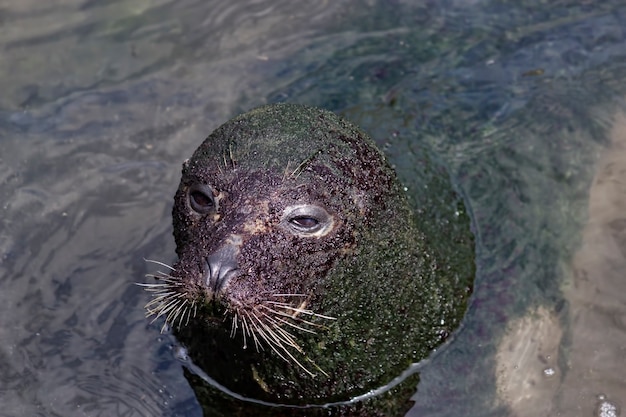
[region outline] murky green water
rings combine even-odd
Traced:
[[[145,292],[132,284],[155,270],[142,259],[175,260],[170,210],[182,163],[213,128],[237,113],[266,102],[287,101],[317,105],[337,111],[368,130],[389,155],[411,192],[420,193],[410,181],[420,154],[427,151],[447,166],[455,183],[467,199],[476,227],[478,273],[474,297],[466,321],[454,340],[425,367],[410,416],[436,416],[560,415],[593,415],[603,398],[624,409],[626,378],[622,373],[626,349],[626,313],[624,220],[626,123],[622,117],[626,87],[626,6],[621,1],[543,1],[331,2],[250,1],[234,3],[211,1],[58,1],[50,2],[0,2],[0,331],[0,415],[83,416],[202,415],[171,348],[173,340],[144,319]],[[526,346],[531,358],[519,362],[517,346]]]

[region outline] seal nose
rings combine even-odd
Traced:
[[[208,272],[206,279],[206,285],[216,293],[222,289],[228,280],[238,268],[236,258],[239,252],[239,246],[232,244],[225,244],[216,251],[207,257]]]

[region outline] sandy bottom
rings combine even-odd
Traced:
[[[540,307],[510,324],[500,345],[497,357],[497,377],[500,400],[509,406],[514,416],[597,416],[606,417],[619,416],[626,400],[626,114],[620,113],[615,115],[615,122],[611,134],[611,145],[601,156],[589,194],[588,221],[583,231],[582,243],[571,264],[566,266],[566,280],[562,289],[568,302],[567,326],[563,326],[557,314]]]

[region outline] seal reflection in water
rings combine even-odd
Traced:
[[[159,278],[161,283],[149,286],[155,298],[146,306],[150,314],[165,317],[193,361],[221,386],[245,398],[291,406],[316,406],[347,401],[389,384],[412,364],[424,358],[456,329],[466,308],[474,274],[473,241],[467,216],[456,200],[450,203],[451,210],[431,215],[423,209],[417,215],[383,155],[363,132],[330,112],[304,106],[283,104],[264,106],[230,120],[212,133],[183,165],[182,177],[173,208],[174,233],[179,260],[168,273]],[[415,391],[416,375],[386,394],[347,405],[328,408],[262,407],[239,400],[213,400],[200,379],[188,374],[207,415],[218,415],[217,407],[226,415],[348,415],[402,415],[410,408],[409,396]],[[442,224],[436,235],[425,233],[424,221]],[[428,192],[455,195],[446,177],[443,189]]]

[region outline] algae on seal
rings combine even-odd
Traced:
[[[164,316],[196,365],[225,390],[255,401],[285,405],[265,410],[270,415],[312,415],[316,410],[325,415],[399,415],[408,411],[417,376],[388,394],[333,408],[316,408],[332,403],[347,402],[389,384],[412,364],[424,359],[457,328],[466,308],[474,274],[474,244],[468,218],[446,177],[443,189],[425,188],[414,192],[438,193],[452,208],[434,214],[428,207],[413,208],[382,153],[367,135],[331,112],[300,105],[280,104],[261,107],[230,120],[213,132],[184,164],[181,182],[175,197],[173,215],[178,261],[161,283],[150,287],[155,297],[147,306],[149,313]],[[259,415],[259,406],[240,400],[211,400],[198,378],[189,375],[206,411],[226,406],[239,415]]]

